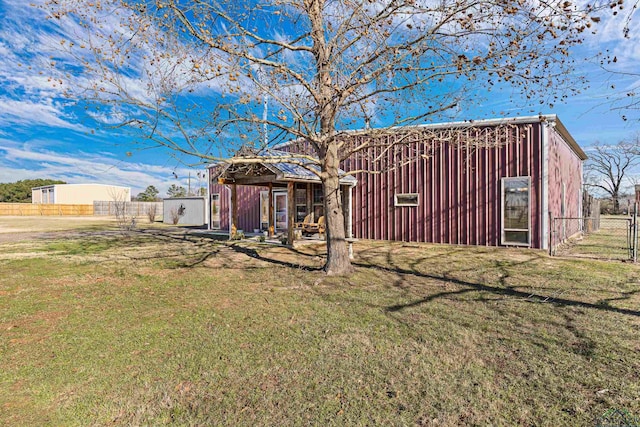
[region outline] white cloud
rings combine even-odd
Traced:
[[[185,168],[178,168],[119,160],[110,154],[94,154],[82,152],[70,153],[57,153],[38,146],[40,144],[19,144],[13,141],[0,138],[0,182],[13,182],[24,179],[44,178],[59,179],[71,183],[100,183],[127,186],[131,187],[133,195],[143,191],[148,185],[155,185],[163,196],[171,184],[187,186],[189,171],[192,178],[191,182],[192,188],[206,184],[203,180],[199,181],[196,170]],[[176,180],[174,173],[178,176]]]
[[[5,124],[32,125],[43,125],[53,127],[69,129],[86,133],[87,129],[80,124],[74,122],[74,118],[66,115],[63,110],[63,106],[50,100],[43,100],[39,103],[34,102],[27,100],[17,100],[4,98],[0,98],[0,120]]]
[[[96,64],[90,49],[79,49],[84,40],[88,47],[88,39],[95,46],[112,49],[106,37],[111,34],[125,42],[132,36],[124,24],[129,16],[125,9],[120,8],[114,13],[105,13],[99,16],[101,22],[89,28],[79,25],[79,21],[70,17],[48,20],[43,9],[44,0],[36,0],[35,8],[30,1],[3,0],[0,4],[0,10],[4,13],[0,37],[0,127],[35,123],[53,127],[87,131],[82,125],[76,124],[78,117],[68,114],[73,108],[64,92],[71,93],[77,100],[92,94],[84,91],[95,86],[107,88],[105,92],[96,92],[98,96],[110,92],[126,93],[133,106],[141,102],[153,105],[155,96],[163,95],[168,89],[189,87],[202,95],[219,92],[222,81],[218,78],[199,84],[193,80],[192,58],[203,58],[210,63],[215,60],[209,55],[177,42],[166,53],[156,41],[159,31],[151,26],[145,32],[145,41],[136,41],[134,51],[114,53],[113,65],[102,80],[99,75],[87,74],[79,70],[80,61]],[[116,118],[97,114],[92,117],[105,124],[112,124]],[[92,7],[83,8],[82,2],[77,2],[78,11],[91,14]],[[76,42],[75,47],[70,49],[72,39]]]

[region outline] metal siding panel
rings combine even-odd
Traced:
[[[230,206],[229,203],[229,191],[227,187],[223,185],[215,183],[217,184],[211,184],[210,189],[210,194],[220,194],[220,230],[229,230],[229,216],[228,214]]]
[[[436,196],[434,188],[434,183],[436,174],[435,169],[435,162],[436,148],[432,146],[431,155],[429,161],[429,176],[430,176],[428,189],[430,197],[429,212],[430,224],[429,235],[430,237],[428,241],[433,243],[435,242],[436,218],[436,210],[435,206],[436,200]]]
[[[537,214],[534,222],[538,230],[535,236],[537,237],[538,243],[537,247],[542,248],[546,246],[544,239],[545,234],[545,230],[544,230],[547,218],[547,214],[544,209],[543,192],[543,149],[541,141],[540,125],[535,125],[535,132],[532,132],[531,138],[532,142],[531,152],[532,162],[532,174],[535,178],[536,185],[534,193],[536,197],[535,205]]]
[[[490,162],[489,164],[490,152],[488,146],[484,150],[483,174],[482,175],[484,179],[484,197],[483,202],[484,210],[482,218],[483,220],[483,237],[482,239],[483,245],[488,246],[489,242],[488,241],[489,229],[488,231],[489,222],[489,218],[491,210],[489,199],[489,180],[491,175],[490,172]]]
[[[434,147],[429,156],[421,156],[427,153],[428,142],[422,140],[414,146],[388,150],[384,155],[384,163],[394,167],[374,176],[367,174],[358,174],[358,185],[354,188],[353,211],[355,237],[474,245],[499,245],[501,229],[500,184],[502,176],[530,176],[532,185],[531,192],[532,246],[539,247],[540,224],[542,200],[542,167],[539,124],[522,125],[502,136],[509,139],[510,143],[501,147],[498,140],[490,140],[488,135],[481,136],[489,143],[489,147],[474,147],[471,153],[451,145]],[[399,208],[394,207],[394,195],[401,192],[419,192],[419,207]],[[381,152],[371,150],[359,155],[344,170],[351,168],[369,169],[372,156]],[[572,183],[579,173],[579,168],[572,167],[565,180]],[[554,148],[552,160],[556,166],[564,155]],[[256,216],[259,221],[259,203],[256,203]],[[227,199],[223,194],[220,201],[224,205]],[[559,185],[554,181],[554,196]],[[223,205],[221,217],[225,217],[226,210]],[[555,200],[553,204],[554,210],[559,201]],[[571,192],[578,185],[571,184]],[[385,136],[390,143],[393,137]]]
[[[409,191],[412,193],[418,193],[418,158],[416,154],[417,148],[414,144],[410,151],[411,162],[410,177],[410,187]],[[410,226],[410,236],[409,240],[413,242],[417,241],[417,224],[419,208],[419,195],[418,197],[418,206],[410,208],[409,222]]]
[[[376,221],[377,211],[378,213],[377,198],[377,190],[376,181],[377,177],[375,173],[374,175],[370,175],[370,193],[369,202],[371,207],[370,230],[370,234],[373,239],[379,239],[378,230],[378,225]],[[372,156],[369,161],[370,165],[370,170],[375,170],[375,162],[374,160],[377,154],[377,150],[375,147],[372,153]]]
[[[426,189],[427,164],[426,153],[426,142],[422,141],[420,143],[420,149],[418,158],[420,166],[420,176],[418,184],[420,195],[420,216],[418,219],[418,230],[417,241],[426,241],[427,213],[427,199],[428,195]]]
[[[388,203],[388,182],[387,171],[385,170],[381,172],[380,207],[380,216],[381,240],[387,240],[388,220],[388,214],[389,210]],[[389,165],[388,156],[388,149],[384,154],[383,158],[381,158],[381,163],[384,169],[389,169],[384,167],[384,165]],[[385,145],[388,146],[389,142],[388,135],[385,139]]]
[[[430,202],[431,198],[431,194],[429,191],[429,174],[431,161],[428,155],[428,147],[426,141],[423,145],[424,154],[423,161],[423,186],[422,190],[425,194],[424,199],[425,201],[423,209],[423,237],[422,241],[429,242],[430,240],[431,219]]]
[[[409,168],[407,146],[403,144],[402,149],[401,177],[402,187],[402,193],[407,193],[409,184]],[[400,208],[401,216],[401,231],[402,241],[408,241],[409,229],[408,217],[409,213],[409,209],[405,207]]]

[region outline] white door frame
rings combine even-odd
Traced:
[[[274,201],[273,205],[274,213],[274,225],[275,231],[283,231],[287,230],[288,222],[288,196],[287,192],[279,191],[273,191],[273,195]],[[278,226],[278,222],[283,222],[278,220],[277,210],[278,202],[278,198],[283,196],[284,200],[284,208],[285,218],[284,222],[285,226],[284,228]]]

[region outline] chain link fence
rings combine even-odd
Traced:
[[[603,215],[593,218],[589,217],[579,218],[551,218],[551,256],[565,256],[622,261],[635,260],[637,244],[637,228],[634,220],[635,216],[607,216]]]

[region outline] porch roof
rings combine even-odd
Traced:
[[[315,182],[320,183],[320,167],[317,162],[305,156],[278,150],[248,151],[244,150],[233,157],[233,162],[227,163],[212,173],[212,178],[217,178],[219,182],[234,182],[238,184],[257,185],[264,183],[289,182]],[[357,182],[356,178],[339,169],[340,184],[354,186]]]

